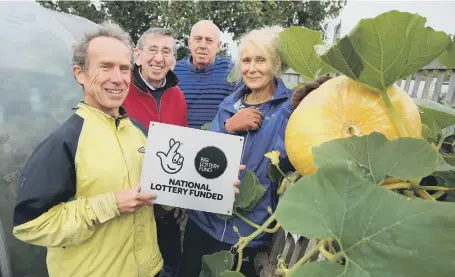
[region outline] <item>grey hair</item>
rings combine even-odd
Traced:
[[[108,21],[106,21],[100,24],[99,24],[96,30],[92,32],[86,33],[82,39],[76,42],[73,46],[73,51],[72,64],[80,66],[83,71],[88,67],[89,62],[88,59],[88,50],[89,42],[94,39],[100,37],[107,37],[116,39],[123,43],[128,49],[131,57],[130,61],[133,66],[134,57],[131,39],[129,34],[122,29],[118,24]]]
[[[173,40],[173,52],[175,57],[177,54],[177,43],[175,38],[174,37],[174,31],[170,28],[151,28],[144,32],[137,41],[136,48],[143,50],[144,45],[145,37],[149,35],[155,35],[157,34],[171,37]]]

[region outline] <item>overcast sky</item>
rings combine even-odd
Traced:
[[[361,18],[371,18],[383,13],[394,9],[405,12],[416,13],[427,18],[427,26],[431,26],[438,31],[443,31],[454,36],[455,32],[455,0],[437,1],[423,1],[419,0],[415,1],[406,0],[398,1],[361,0],[347,0],[347,3],[340,14],[337,18],[329,21],[329,28],[327,32],[329,42],[332,43],[333,27],[341,21],[341,36],[345,35],[351,31],[359,21]],[[230,42],[231,49],[235,49],[235,46],[229,38],[229,36],[223,35],[222,39],[224,38],[226,42]],[[230,51],[234,58],[235,56],[235,51]]]

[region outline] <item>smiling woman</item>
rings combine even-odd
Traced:
[[[277,52],[278,34],[282,29],[278,27],[268,27],[254,30],[241,39],[237,64],[243,80],[243,85],[226,98],[221,104],[215,118],[212,122],[210,131],[232,134],[244,137],[245,141],[242,162],[249,170],[254,172],[265,192],[253,209],[242,214],[250,221],[260,225],[266,221],[269,215],[269,209],[275,209],[278,200],[277,195],[278,184],[270,180],[267,173],[269,159],[264,156],[267,152],[280,151],[282,160],[286,158],[286,152],[284,148],[284,132],[290,115],[294,108],[291,99],[292,93],[277,76],[281,68],[281,60]],[[236,216],[226,221],[215,214],[197,211],[190,211],[184,238],[184,247],[178,277],[191,276],[198,276],[201,270],[202,256],[223,250],[230,250],[238,241],[239,232],[243,237],[253,233],[256,229]],[[256,276],[252,263],[257,253],[267,247],[271,238],[267,233],[254,238],[245,250],[244,256],[249,258],[249,262],[244,262],[241,271],[245,276]],[[246,175],[244,171],[239,178],[243,181]]]

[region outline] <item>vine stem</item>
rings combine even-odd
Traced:
[[[241,272],[240,271],[242,265],[243,257],[243,250],[244,249],[238,251],[238,261],[236,269],[237,272]]]
[[[398,182],[398,183],[383,185],[382,186],[383,188],[388,190],[397,189],[409,189],[411,188],[411,184],[407,182]]]
[[[403,120],[401,118],[398,114],[391,101],[387,94],[387,90],[381,92],[381,95],[387,109],[389,117],[392,123],[395,127],[400,137],[408,137],[408,133],[403,124]]]
[[[239,272],[241,268],[243,257],[243,249],[256,237],[260,234],[274,221],[275,221],[276,217],[275,213],[273,213],[264,223],[263,225],[259,227],[256,231],[252,233],[248,236],[243,238],[239,241],[237,245],[238,250],[238,263],[236,269],[237,272]]]
[[[325,244],[326,240],[322,240],[309,252],[302,257],[298,262],[294,264],[291,268],[286,271],[285,272],[284,276],[288,277],[293,275],[298,268],[299,268],[309,260],[317,253],[318,253],[321,246]]]
[[[439,140],[437,147],[436,145],[436,149],[439,153],[440,148],[441,150],[442,144],[443,144],[445,139],[446,139],[445,137],[441,135],[441,137],[440,142]]]
[[[259,229],[261,226],[258,225],[248,219],[239,213],[238,212],[234,212],[234,214],[246,223],[251,226],[257,229]],[[275,233],[281,226],[278,222],[275,227],[271,229],[270,228],[266,228],[265,227],[264,232],[269,233]]]

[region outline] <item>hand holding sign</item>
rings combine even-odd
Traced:
[[[161,164],[162,167],[164,171],[170,174],[174,174],[180,171],[183,165],[184,157],[178,152],[177,151],[180,145],[180,142],[176,141],[175,140],[171,138],[169,142],[169,146],[170,148],[167,153],[161,152],[157,152],[157,156],[160,158]]]

